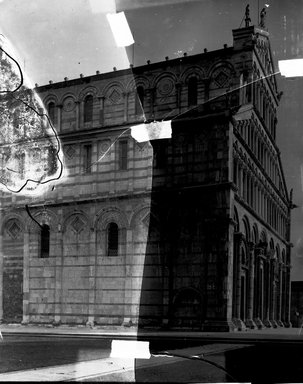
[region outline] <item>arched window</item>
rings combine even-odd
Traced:
[[[137,92],[135,102],[135,114],[141,114],[143,113],[144,103],[144,90],[143,86],[138,86],[137,88]]]
[[[43,224],[41,229],[40,236],[40,258],[47,258],[49,257],[50,243],[50,229],[48,225],[47,224]]]
[[[54,102],[50,102],[48,105],[48,115],[52,123],[56,122],[55,121],[55,104]]]
[[[197,105],[197,98],[198,94],[197,79],[196,77],[191,77],[188,82],[188,105],[191,106]]]
[[[112,222],[107,227],[107,255],[110,256],[118,256],[119,236],[119,231],[118,226],[116,223]]]
[[[85,97],[84,102],[84,122],[91,122],[93,119],[93,96],[91,95],[89,95]]]

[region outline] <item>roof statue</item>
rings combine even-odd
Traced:
[[[265,7],[261,10],[260,15],[260,21],[259,25],[261,28],[265,28],[265,24],[266,12],[266,7]]]
[[[249,23],[251,22],[250,15],[249,4],[247,4],[245,11],[245,27],[249,27]]]

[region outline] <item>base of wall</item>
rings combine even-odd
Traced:
[[[208,319],[210,320],[205,320],[202,330],[204,332],[233,332],[238,330],[238,327],[230,320],[215,320]],[[244,327],[246,329],[245,324]]]
[[[245,322],[246,327],[250,329],[256,329],[258,328],[254,321],[251,319],[247,319]]]
[[[292,323],[290,321],[286,321],[285,323],[284,321],[284,327],[288,328],[292,327]]]
[[[265,319],[263,322],[265,326],[265,327],[270,328],[274,327],[273,326],[270,320],[269,319]]]
[[[278,328],[278,325],[276,321],[271,319],[270,321],[272,325],[273,328]]]

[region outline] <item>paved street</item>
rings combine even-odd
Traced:
[[[225,367],[225,351],[246,348],[242,345],[222,344],[213,344],[169,351],[178,357],[158,356],[159,351],[151,350],[154,354],[150,359],[131,359],[109,358],[111,339],[97,339],[42,337],[36,337],[15,335],[4,338],[0,345],[1,359],[0,381],[59,381],[63,380],[112,381],[155,381],[188,382],[200,380],[215,381],[224,381],[226,376],[225,372],[205,362],[188,360],[179,356],[191,356],[202,354],[210,355],[213,360]],[[165,342],[161,345],[169,347],[169,343]],[[161,343],[157,342],[158,348]]]
[[[224,334],[215,333],[201,334],[168,332],[162,334],[153,332],[143,334],[144,338],[150,341],[151,358],[146,360],[120,359],[110,357],[111,341],[115,339],[134,337],[134,331],[129,330],[112,332],[107,332],[103,330],[72,327],[68,328],[22,327],[2,326],[3,340],[0,341],[0,381],[102,381],[179,382],[221,382],[232,381],[232,376],[236,382],[303,382],[303,342],[302,333],[297,329],[286,329]],[[187,359],[196,356],[203,356],[208,362]],[[164,351],[171,353],[174,357],[163,356]],[[229,377],[224,370],[228,371]]]
[[[15,336],[5,336],[2,342],[0,340],[0,373],[51,366],[104,358],[109,357],[110,352],[111,340],[107,339],[74,339],[68,338],[28,336],[23,336],[17,335]]]

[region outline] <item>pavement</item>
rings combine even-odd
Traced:
[[[196,347],[170,351],[175,354],[187,356],[198,355],[206,356],[212,354],[223,353],[228,350],[238,348],[244,348],[257,341],[271,340],[272,341],[303,342],[303,332],[298,328],[284,328],[240,331],[236,332],[202,332],[180,331],[138,330],[134,327],[117,327],[113,328],[99,327],[73,326],[63,325],[59,326],[39,325],[0,324],[0,330],[3,338],[13,335],[18,335],[52,337],[70,337],[124,339],[143,339],[150,340],[155,339],[192,340],[205,341],[209,344]],[[115,381],[135,381],[135,365],[139,359],[129,358],[109,358],[80,362],[43,368],[19,371],[0,374],[0,381],[85,381],[97,378],[97,381],[110,381],[114,373]],[[140,360],[140,368],[174,363],[183,360],[179,357],[156,356],[151,355],[150,359]]]
[[[0,381],[4,381],[8,382],[12,381],[16,382],[23,381],[29,382],[56,381],[94,381],[92,380],[111,382],[109,381],[136,382],[136,373],[141,369],[167,365],[180,362],[185,362],[183,357],[194,356],[202,356],[204,357],[217,354],[236,349],[248,347],[250,345],[222,344],[212,344],[208,345],[167,351],[179,356],[175,357],[160,355],[161,356],[151,355],[150,359],[120,358],[107,358],[95,360],[79,362],[75,364],[66,364],[43,368],[11,372],[0,374]]]

